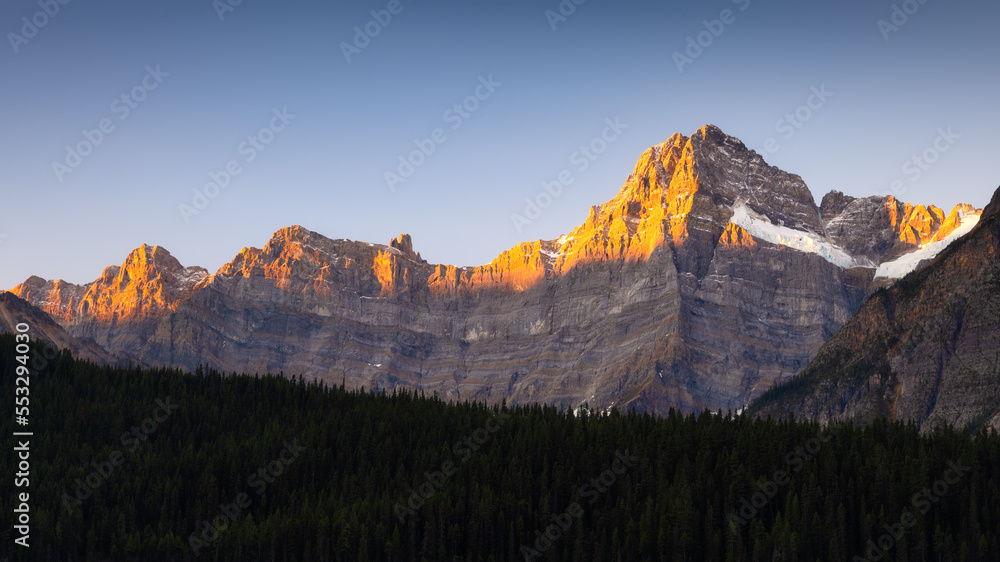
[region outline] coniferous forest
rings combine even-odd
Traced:
[[[301,561],[346,560],[585,560],[1000,561],[1000,435],[946,429],[922,436],[914,425],[880,421],[864,426],[753,419],[721,412],[657,417],[632,413],[566,412],[549,406],[493,407],[472,403],[453,403],[405,392],[375,394],[274,377],[95,366],[31,343],[30,426],[15,425],[13,416],[3,416],[0,506],[4,515],[4,558],[46,561],[123,560]],[[3,404],[15,403],[15,342],[12,334],[0,336]],[[30,549],[13,548],[18,493],[30,492]],[[29,488],[15,487],[17,431],[31,431]]]

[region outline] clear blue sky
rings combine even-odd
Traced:
[[[643,150],[677,132],[688,134],[711,122],[763,154],[770,137],[781,147],[767,161],[802,176],[818,200],[832,188],[857,196],[884,193],[899,179],[902,200],[949,208],[961,201],[983,206],[999,183],[999,6],[993,1],[894,2],[914,12],[897,29],[879,28],[879,19],[892,23],[894,1],[804,2],[800,1],[624,2],[586,0],[553,29],[545,10],[560,11],[559,1],[463,1],[338,2],[245,0],[220,18],[213,0],[70,1],[50,18],[36,0],[6,0],[0,8],[4,44],[0,46],[0,138],[3,209],[0,225],[0,287],[9,288],[32,274],[85,284],[143,242],[166,247],[186,265],[203,265],[213,272],[245,246],[261,246],[282,226],[297,224],[331,237],[386,243],[399,232],[411,233],[416,250],[430,261],[470,266],[485,263],[518,241],[555,238],[585,220],[589,207],[614,196]],[[524,197],[535,197],[564,170],[574,179],[539,217],[517,232],[510,215],[524,212]],[[199,213],[183,217],[178,205],[195,206],[194,193],[233,161],[240,172]],[[392,191],[384,174],[439,129],[432,154]],[[582,170],[578,147],[592,143],[615,118],[628,127]],[[956,135],[918,177],[903,164],[935,145],[939,128]],[[84,148],[102,124],[110,131],[85,158],[67,156],[66,145]],[[346,59],[343,48],[366,25],[378,34]],[[704,47],[678,69],[677,57],[700,32]],[[397,10],[387,25],[374,22],[370,10]],[[809,119],[795,127],[778,121],[797,110]],[[823,103],[809,95],[823,86],[834,94]],[[445,113],[457,103],[467,103],[475,111]],[[256,142],[263,151],[243,142],[272,125]],[[21,18],[43,23],[35,32]],[[295,118],[272,119],[284,109]]]

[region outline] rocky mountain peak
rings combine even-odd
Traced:
[[[34,275],[21,284],[11,289],[10,293],[32,303],[59,320],[71,320],[74,315],[73,311],[79,304],[86,292],[87,286],[82,286],[69,283],[60,279],[49,281]]]
[[[159,246],[152,246],[143,244],[128,254],[124,263],[116,274],[121,282],[128,283],[133,279],[149,282],[164,276],[173,277],[181,273],[184,269],[180,262],[165,249]]]
[[[46,282],[46,280],[40,277],[32,275],[22,284],[30,287],[39,287],[43,286]]]
[[[580,225],[559,238],[518,243],[485,265],[474,267],[426,264],[406,233],[381,244],[329,238],[297,225],[278,229],[262,248],[245,247],[213,276],[201,268],[185,268],[163,248],[143,244],[119,266],[108,266],[96,281],[83,286],[31,277],[13,291],[58,319],[74,337],[91,338],[117,354],[145,362],[193,368],[207,361],[227,371],[299,373],[374,388],[408,387],[439,391],[445,397],[578,404],[583,398],[605,405],[629,403],[645,409],[738,407],[777,380],[792,375],[860,306],[885,258],[921,251],[914,268],[971,226],[972,206],[957,206],[947,218],[934,206],[909,205],[887,197],[856,198],[832,191],[819,208],[801,177],[768,165],[761,156],[715,126],[705,125],[689,137],[678,133],[643,152],[614,198],[593,207]]]
[[[18,323],[25,322],[30,325],[32,340],[43,341],[55,347],[69,349],[75,357],[99,363],[114,364],[119,362],[116,358],[91,340],[84,338],[74,338],[48,314],[24,300],[18,297],[12,292],[0,291],[0,332],[14,332]]]
[[[947,217],[941,209],[933,205],[914,205],[901,201],[891,195],[853,198],[834,191],[824,197],[821,208],[828,238],[856,258],[866,260],[874,266],[891,261],[935,242],[946,240],[958,229],[968,225],[966,219],[971,215],[976,215],[980,212],[970,205],[964,204],[957,205]]]
[[[937,242],[945,239],[952,235],[952,233],[961,228],[968,217],[983,213],[970,204],[961,203],[956,205],[944,220],[940,224],[937,230],[929,240],[924,242],[924,244]]]
[[[832,190],[824,196],[821,202],[820,208],[822,219],[827,222],[839,216],[849,204],[856,200],[856,198],[845,194],[837,190]]]
[[[984,209],[981,216],[981,220],[988,220],[1000,215],[1000,187],[995,192],[989,204]]]
[[[118,274],[121,268],[121,265],[109,265],[104,268],[98,280],[103,280],[107,283],[110,283]]]
[[[319,238],[325,239],[325,237],[298,225],[294,225],[281,228],[274,232],[264,248],[265,253],[272,253],[276,251],[287,251],[291,248],[296,247],[308,247]]]
[[[187,298],[197,283],[209,275],[206,269],[199,267],[186,268],[164,248],[144,244],[129,253],[122,265],[106,267],[98,279],[85,285],[78,285],[59,280],[49,281],[33,276],[10,291],[37,306],[62,323],[68,323],[92,320],[101,321],[146,316],[162,310],[171,310],[181,301]]]
[[[852,419],[860,422],[884,416],[901,421],[915,421],[925,432],[945,422],[956,427],[971,426],[974,430],[987,425],[1000,429],[1000,400],[996,391],[1000,378],[1000,260],[1000,222],[1000,188],[981,214],[966,205],[955,206],[948,218],[962,216],[961,225],[950,234],[954,241],[946,251],[922,260],[921,253],[941,242],[931,243],[901,259],[931,262],[925,268],[883,291],[875,292],[843,327],[824,343],[817,355],[789,387],[775,389],[751,407],[752,412],[783,416],[790,413],[820,421]],[[913,206],[910,210],[919,220],[939,214],[928,206],[923,211]],[[897,209],[898,201],[885,199],[882,203]]]
[[[972,206],[957,207],[947,218],[938,207],[906,204],[891,197],[854,198],[835,190],[827,194],[819,208],[801,177],[768,165],[761,156],[713,124],[705,124],[689,137],[676,132],[667,141],[644,150],[617,195],[607,202],[592,207],[586,221],[559,239],[521,243],[502,253],[488,265],[470,268],[422,267],[426,262],[413,249],[412,237],[403,233],[383,245],[330,239],[296,224],[276,231],[262,249],[245,248],[217,273],[245,278],[292,279],[327,290],[346,279],[366,288],[370,278],[381,286],[380,294],[398,296],[427,290],[436,295],[501,288],[519,291],[563,274],[580,264],[613,261],[644,261],[661,248],[668,249],[677,270],[703,278],[718,246],[744,246],[765,242],[819,254],[842,268],[876,265],[948,235],[962,225]],[[185,268],[164,248],[144,244],[129,254],[122,266],[109,266],[96,282],[82,287],[30,278],[19,289],[67,321],[75,317],[84,299],[91,303],[83,307],[92,314],[101,293],[111,290],[137,300],[149,299],[150,306],[171,308],[187,289],[212,278],[202,268]]]
[[[405,256],[416,261],[424,261],[420,258],[419,253],[414,253],[410,235],[403,233],[390,241],[390,247],[395,248],[401,252]]]

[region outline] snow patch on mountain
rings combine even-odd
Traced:
[[[962,219],[961,225],[946,237],[942,239],[922,246],[918,249],[894,260],[882,263],[876,270],[875,278],[881,278],[898,279],[915,270],[922,261],[932,259],[936,256],[955,240],[972,230],[980,219],[980,214],[966,214]]]
[[[755,212],[742,203],[738,201],[733,208],[733,215],[729,222],[741,227],[756,239],[779,245],[783,245],[804,252],[815,254],[842,268],[851,268],[866,264],[859,264],[857,260],[835,245],[810,233],[779,225],[772,224],[768,218]]]

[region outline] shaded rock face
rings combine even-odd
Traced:
[[[786,387],[776,388],[753,405],[754,413],[784,416],[790,414],[824,421],[850,419],[865,421],[880,416],[917,422],[925,432],[943,423],[963,426],[1000,428],[1000,189],[973,230],[953,244],[925,268],[906,277],[888,289],[876,292],[850,321],[825,344],[804,372]]]
[[[738,204],[775,225],[825,241],[828,225],[801,178],[768,165],[760,156],[710,124],[689,138],[679,134],[643,153],[616,197],[592,209],[583,224],[558,239],[517,244],[486,265],[469,268],[425,263],[406,234],[385,245],[330,239],[297,226],[278,230],[262,249],[246,248],[212,276],[200,268],[184,268],[162,249],[143,246],[92,284],[75,288],[32,278],[13,290],[57,317],[72,334],[93,338],[116,355],[147,364],[193,368],[202,363],[229,371],[298,374],[352,387],[420,389],[446,398],[515,403],[542,402],[574,407],[585,401],[598,408],[629,406],[662,413],[668,409],[739,408],[765,389],[801,370],[825,340],[859,308],[873,277],[871,268],[844,269],[821,256],[757,238],[730,221]]]
[[[30,342],[42,341],[57,348],[70,350],[74,357],[102,364],[114,364],[118,361],[99,345],[92,341],[75,338],[68,333],[47,313],[9,292],[0,292],[0,333],[5,332],[18,333],[17,325],[23,323],[28,325],[27,333]],[[32,346],[29,355],[32,359],[28,366],[36,372],[45,364],[37,349]],[[52,288],[58,292],[59,288]]]
[[[856,199],[834,190],[825,196],[820,207],[828,237],[852,255],[866,259],[873,265],[887,261],[913,251],[922,246],[945,238],[959,227],[963,216],[977,212],[970,204],[958,204],[946,218],[943,211],[935,206],[913,205],[899,201],[892,196],[875,196]]]
[[[851,203],[856,200],[856,198],[846,195],[839,191],[833,190],[825,195],[821,201],[820,210],[823,219],[826,223],[840,215],[847,207]]]

